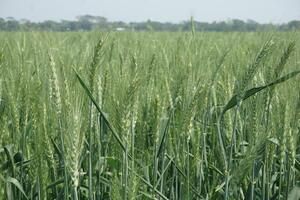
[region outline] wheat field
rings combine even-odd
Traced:
[[[90,32],[59,33],[43,32],[0,32],[0,199],[16,200],[31,199],[72,199],[76,200],[93,199],[146,199],[169,200],[202,199],[211,200],[226,199],[267,200],[299,198],[300,162],[299,150],[300,122],[300,32],[211,33],[197,32],[168,33],[142,32],[110,32]]]

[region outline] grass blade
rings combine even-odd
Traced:
[[[74,70],[75,74],[81,85],[92,102],[96,108],[97,110],[103,118],[103,119],[107,126],[111,131],[113,135],[125,153],[126,149],[125,146],[121,140],[119,136],[115,131],[111,124],[109,122],[104,113],[101,109],[99,105],[97,103],[95,99],[91,93],[87,86],[82,79],[76,70],[73,67],[73,72]]]
[[[268,84],[263,86],[251,88],[251,89],[245,91],[244,95],[242,96],[242,100],[245,100],[259,92],[263,90],[272,86],[274,86],[278,84],[286,81],[294,77],[300,73],[300,70],[298,70],[290,73]],[[225,112],[236,106],[238,103],[238,95],[234,95],[224,107],[222,112],[221,115],[222,118],[225,113]]]
[[[26,195],[22,186],[18,180],[12,177],[9,177],[5,179],[1,174],[0,176],[1,178],[4,182],[13,184],[14,185],[19,189],[26,199],[28,199],[27,195]]]

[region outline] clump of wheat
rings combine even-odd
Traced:
[[[267,56],[269,54],[274,43],[271,39],[264,43],[260,50],[253,61],[248,66],[246,70],[246,71],[241,78],[241,82],[239,83],[235,89],[236,93],[237,93],[240,95],[244,95],[244,93],[246,88],[249,84],[252,79],[253,79],[259,68],[260,64]]]
[[[60,90],[59,81],[58,75],[56,69],[56,65],[52,55],[50,53],[49,55],[51,71],[50,82],[51,100],[55,101],[54,102],[55,109],[58,115],[61,115],[62,111],[62,103]]]
[[[81,173],[80,168],[80,157],[82,154],[83,145],[84,139],[84,133],[81,129],[82,118],[81,117],[81,107],[79,101],[77,101],[75,107],[70,111],[68,124],[68,128],[67,128],[65,133],[64,134],[64,152],[65,162],[66,166],[71,178],[73,191],[73,198],[77,198],[78,197],[77,190]]]
[[[267,33],[198,33],[192,29],[193,34],[182,33],[112,33],[99,39],[97,34],[89,32],[79,33],[49,33],[45,32],[13,33],[0,32],[1,53],[0,62],[0,198],[22,199],[26,194],[29,198],[50,199],[220,199],[259,199],[298,198],[296,182],[299,178],[298,143],[300,103],[299,88],[294,78],[300,73],[297,69],[299,50],[296,45],[297,41],[288,43],[298,33],[273,33],[272,39],[264,43]],[[282,75],[284,71],[293,71],[287,75]],[[273,40],[279,48],[273,48]],[[287,44],[282,52],[281,44]],[[18,157],[22,153],[22,163]],[[70,67],[77,73],[71,72]]]

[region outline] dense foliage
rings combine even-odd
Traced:
[[[19,21],[12,18],[0,19],[0,31],[30,31],[34,30],[43,31],[58,31],[62,32],[67,31],[79,31],[102,30],[110,31],[114,30],[121,31],[170,31],[174,32],[179,31],[189,31],[192,27],[190,20],[184,21],[180,23],[158,22],[149,20],[144,22],[133,22],[127,23],[120,21],[109,21],[103,17],[85,15],[78,17],[75,21],[61,20],[60,22],[48,20],[41,22],[34,22],[24,19]],[[197,31],[224,32],[234,31],[243,32],[265,31],[276,30],[281,31],[300,30],[300,21],[295,20],[282,24],[274,24],[270,23],[262,24],[252,20],[243,21],[243,20],[234,19],[232,20],[213,22],[211,23],[194,21],[195,29]]]
[[[299,172],[300,88],[299,81],[300,55],[299,46],[300,36],[298,32],[274,33],[198,33],[194,31],[186,33],[108,33],[101,32],[77,33],[17,32],[0,34],[0,199],[158,199],[266,199],[295,199],[298,191]]]

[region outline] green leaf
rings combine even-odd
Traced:
[[[142,191],[139,191],[141,194],[150,199],[157,200],[157,198],[155,198],[155,196]]]
[[[112,169],[118,169],[121,164],[120,165],[120,160],[116,159],[118,158],[110,157],[106,157],[106,159],[108,166]]]
[[[298,70],[290,73],[268,84],[263,86],[257,87],[252,88],[246,91],[245,92],[241,100],[245,100],[259,92],[265,89],[278,84],[286,81],[294,77],[300,73],[300,70]],[[221,119],[225,113],[230,109],[236,106],[239,102],[238,95],[234,95],[224,107],[222,112],[221,115]]]
[[[15,165],[13,155],[12,145],[8,145],[4,147],[4,150],[8,159],[7,164],[7,168],[8,166],[11,172],[11,175],[14,176],[15,174]]]
[[[4,182],[13,184],[14,185],[19,189],[26,199],[28,199],[28,198],[24,191],[22,186],[18,180],[12,177],[4,178],[1,174],[0,177]]]
[[[153,190],[155,190],[153,191],[163,199],[165,200],[169,200],[166,196],[154,187],[153,186],[153,185],[138,174],[134,171],[132,171],[135,175],[137,177],[145,184]]]
[[[158,135],[160,135],[159,139],[159,143],[156,154],[156,157],[160,157],[159,156],[162,150],[163,146],[166,136],[166,133],[167,135],[170,119],[171,118],[165,118],[161,120],[163,121],[162,122],[161,127],[159,132],[160,134]]]
[[[0,52],[0,65],[2,63],[4,59],[4,55],[3,52]]]
[[[116,132],[112,126],[109,122],[104,113],[101,109],[99,105],[97,103],[91,92],[88,88],[87,86],[82,79],[75,69],[73,67],[73,72],[74,70],[75,74],[81,85],[92,102],[96,108],[97,110],[103,118],[103,119],[107,126],[111,131],[113,135],[125,153],[126,149],[125,145],[122,142],[119,136]]]
[[[58,185],[64,183],[64,179],[62,178],[60,179],[59,179],[52,183],[47,186],[47,189],[49,189]]]

